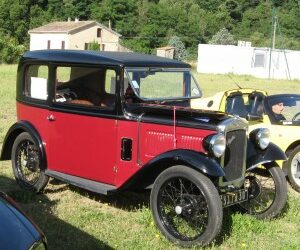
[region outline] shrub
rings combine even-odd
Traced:
[[[89,43],[88,48],[90,50],[99,51],[100,49],[100,45],[99,44],[95,39],[94,41]]]
[[[236,45],[236,40],[235,42],[234,37],[226,28],[222,28],[224,29],[219,30],[212,38],[209,42],[209,44],[213,44],[228,45]]]
[[[180,38],[176,36],[172,36],[174,37],[171,37],[168,43],[169,46],[171,46],[175,48],[175,53],[174,58],[181,61],[186,59],[187,57],[187,51],[184,44],[180,39]]]
[[[0,62],[2,63],[6,63],[10,64],[18,62],[18,61],[21,56],[25,51],[25,47],[22,45],[18,44],[18,43],[15,38],[5,36],[2,36],[1,40],[0,38]]]

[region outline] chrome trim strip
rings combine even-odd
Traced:
[[[246,172],[250,171],[254,169],[260,165],[267,163],[273,162],[271,161],[273,160],[269,160],[267,161],[263,161],[256,164],[250,167],[246,170]]]
[[[237,116],[235,116],[233,117],[228,119],[222,122],[218,125],[218,132],[222,133],[225,135],[227,132],[237,130],[248,130],[248,124],[246,120]]]

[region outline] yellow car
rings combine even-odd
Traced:
[[[269,97],[265,91],[250,89],[235,89],[217,93],[214,96],[200,99],[196,99],[192,101],[192,107],[196,109],[216,110],[226,112],[233,115],[237,115],[246,119],[249,121],[249,130],[251,131],[256,128],[266,127],[270,130],[271,136],[271,141],[276,144],[285,152],[288,157],[286,162],[280,163],[290,182],[294,189],[300,192],[300,95],[296,94],[288,94],[270,95]]]

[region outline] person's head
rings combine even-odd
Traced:
[[[279,102],[277,103],[276,103],[272,105],[272,109],[273,113],[278,114],[282,114],[283,108],[284,110],[284,106],[283,102]]]

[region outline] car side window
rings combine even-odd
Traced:
[[[27,67],[25,75],[25,82],[24,95],[31,98],[41,100],[47,100],[48,94],[47,85],[48,87],[48,67],[44,65],[31,65]]]
[[[56,68],[56,79],[55,102],[60,103],[64,103],[72,105],[81,105],[93,107],[100,107],[106,109],[114,109],[115,105],[115,95],[116,71],[114,70],[102,68],[80,67],[66,67],[60,66]]]

